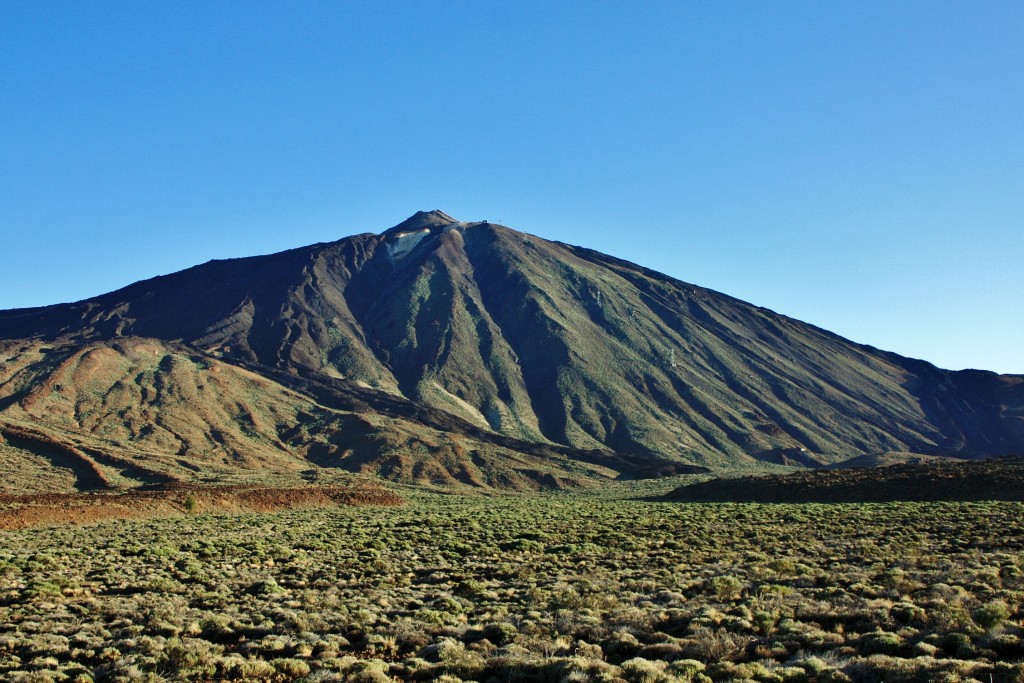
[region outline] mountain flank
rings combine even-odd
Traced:
[[[1024,458],[1005,457],[978,461],[967,461],[944,458],[887,465],[841,468],[797,472],[785,475],[772,475],[714,479],[681,487],[669,494],[668,499],[686,502],[840,503],[911,501],[1024,501]]]
[[[981,457],[1024,452],[1024,377],[980,371],[952,372],[843,339],[820,328],[591,250],[547,240],[489,222],[461,222],[440,211],[420,212],[380,234],[367,233],[265,256],[211,262],[76,303],[0,312],[0,429],[4,467],[30,488],[35,475],[60,488],[275,472],[299,473],[315,467],[366,473],[406,482],[509,488],[591,485],[619,477],[651,476],[761,461],[817,467],[870,453],[895,452]]]

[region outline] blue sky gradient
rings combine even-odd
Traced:
[[[488,219],[548,238],[594,248],[807,321],[859,341],[955,369],[973,367],[1024,374],[1024,3],[1020,2],[477,2],[69,2],[0,2],[0,309],[73,301],[208,260],[265,253],[392,226],[417,210],[439,208],[462,220]]]

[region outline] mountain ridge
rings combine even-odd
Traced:
[[[647,460],[647,471],[684,466],[766,462],[817,466],[872,452],[905,451],[973,457],[1024,451],[1024,377],[976,371],[950,371],[847,340],[826,330],[594,250],[550,241],[488,222],[461,222],[438,210],[418,213],[380,234],[367,233],[263,256],[213,261],[75,303],[0,312],[0,339],[85,344],[128,338],[156,339],[253,372],[378,392],[457,417],[484,433],[575,451],[623,455],[620,474]],[[18,402],[0,380],[0,418]]]

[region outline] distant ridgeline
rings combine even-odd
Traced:
[[[1024,457],[1002,457],[978,461],[967,461],[946,459],[882,466],[805,471],[788,474],[714,479],[681,487],[669,494],[668,499],[686,502],[757,502],[770,503],[845,502],[937,501],[1024,501]]]

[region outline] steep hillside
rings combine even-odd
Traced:
[[[436,210],[419,214],[380,235],[365,234],[263,257],[211,262],[74,304],[0,312],[0,337],[10,340],[6,371],[32,364],[15,350],[56,342],[83,350],[125,338],[149,338],[183,349],[192,367],[171,361],[161,370],[187,384],[200,366],[220,362],[240,377],[273,377],[276,392],[292,381],[316,388],[319,396],[365,390],[383,405],[387,395],[403,401],[406,418],[417,410],[429,412],[428,430],[446,431],[445,414],[481,434],[508,437],[515,449],[527,444],[550,445],[556,459],[618,454],[620,473],[646,461],[651,467],[765,461],[814,465],[885,451],[981,456],[1024,451],[1024,378],[977,371],[953,372],[853,343],[818,328],[590,250],[549,241],[489,223],[461,223]],[[245,409],[222,408],[214,391],[208,408],[222,425],[220,438],[208,433],[182,446],[159,425],[159,413],[140,409],[141,389],[123,391],[123,415],[88,404],[72,417],[69,399],[57,394],[47,414],[69,433],[110,431],[112,441],[176,451],[188,463],[225,445],[254,460],[281,453],[279,425],[296,425],[298,412],[320,415],[305,407],[267,417],[274,429],[248,425]],[[80,392],[83,379],[73,374],[59,382],[65,392]],[[41,419],[22,398],[18,404],[29,424]]]
[[[406,483],[522,489],[588,485],[619,475],[606,465],[628,468],[611,456],[526,444],[478,430],[444,412],[437,415],[398,399],[372,409],[373,393],[314,396],[309,385],[294,389],[252,371],[152,339],[124,338],[109,342],[0,344],[0,493],[85,490],[185,481],[281,482],[330,480],[333,472],[366,473]]]

